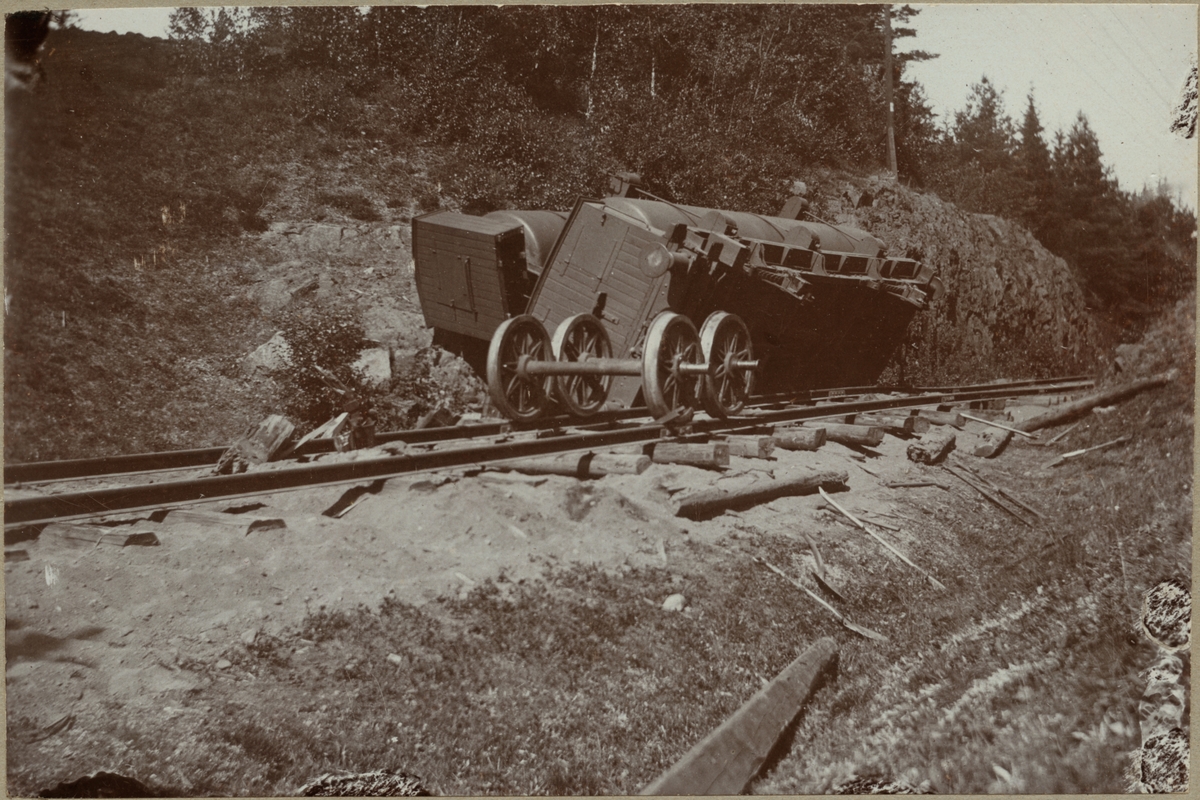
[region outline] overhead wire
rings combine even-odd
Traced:
[[[1111,5],[1106,5],[1106,10],[1108,10],[1111,17],[1130,34],[1129,38],[1140,51],[1147,61],[1151,63],[1163,78],[1166,81],[1170,82],[1170,80],[1152,56],[1146,49],[1141,41],[1143,36],[1130,30],[1130,26],[1134,18],[1128,19],[1121,19]]]
[[[1125,60],[1145,83],[1159,98],[1164,104],[1169,106],[1170,102],[1159,90],[1157,82],[1151,81],[1130,56],[1126,47],[1122,46],[1102,22],[1090,13],[1088,8],[1084,6],[1084,13],[1089,15]]]

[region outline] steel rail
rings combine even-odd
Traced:
[[[115,475],[151,474],[214,466],[228,448],[226,446],[91,458],[10,464],[4,464],[4,485],[31,484]],[[407,444],[439,443],[457,439],[473,439],[513,432],[570,427],[592,429],[622,421],[647,416],[643,407],[601,413],[580,426],[580,420],[564,416],[541,420],[537,423],[491,422],[474,425],[437,427],[380,433],[374,438],[377,444],[403,442]],[[1039,386],[1054,390],[1062,384],[1093,384],[1088,376],[1070,376],[1056,379],[1032,379],[995,384],[975,384],[935,387],[904,387],[896,385],[856,386],[813,390],[754,397],[754,407],[834,400],[845,401],[868,393],[954,394],[966,391],[1002,386],[1015,388]],[[308,442],[290,456],[304,456],[332,452],[334,448],[330,441]],[[1087,386],[1067,386],[1071,390]]]
[[[219,499],[232,499],[320,485],[351,483],[448,468],[482,465],[491,462],[658,440],[665,426],[655,422],[617,429],[569,433],[559,436],[332,463],[307,465],[240,474],[6,500],[4,506],[5,529],[63,519],[74,519]],[[854,413],[938,405],[947,400],[959,402],[1015,397],[1041,393],[1048,387],[1041,385],[1012,388],[995,386],[971,391],[862,401],[840,404],[835,412],[827,406],[792,407],[776,410],[760,410],[754,415],[731,420],[703,419],[690,423],[691,433],[718,433]]]

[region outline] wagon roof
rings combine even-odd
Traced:
[[[736,225],[740,237],[770,241],[797,241],[797,235],[806,234],[817,239],[822,250],[835,252],[854,253],[877,257],[885,248],[883,242],[866,232],[849,226],[833,226],[828,224],[761,215],[746,212],[718,211]],[[715,210],[646,199],[619,197],[611,197],[604,201],[605,205],[640,220],[651,227],[666,231],[681,223],[694,227]]]

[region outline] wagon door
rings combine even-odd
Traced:
[[[602,321],[612,341],[614,357],[627,358],[640,344],[647,316],[659,309],[664,301],[659,294],[668,277],[648,278],[637,266],[642,249],[663,239],[623,216],[609,213],[598,203],[583,203],[574,213],[531,302],[529,312],[541,320],[551,334],[564,319],[579,313],[595,313]],[[637,377],[618,377],[613,380],[610,402],[626,406],[632,405],[641,383]]]

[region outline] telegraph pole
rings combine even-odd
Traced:
[[[898,175],[894,130],[894,111],[892,46],[892,30],[890,16],[890,5],[884,5],[884,20],[885,54],[884,58],[886,89],[886,98],[888,106],[887,117],[888,166],[893,176]]]

